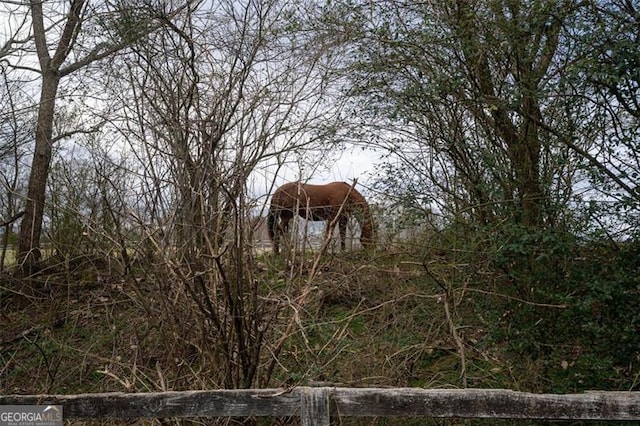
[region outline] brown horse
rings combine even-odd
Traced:
[[[345,250],[346,229],[349,216],[355,216],[361,227],[361,243],[366,249],[374,246],[374,226],[368,203],[365,199],[353,186],[343,182],[334,182],[323,185],[304,184],[297,182],[292,182],[283,185],[277,189],[273,195],[267,220],[269,235],[272,241],[274,253],[279,253],[279,233],[288,233],[289,223],[296,213],[307,220],[318,221],[327,221],[326,236],[331,235],[336,222],[339,227],[341,242],[341,249]]]

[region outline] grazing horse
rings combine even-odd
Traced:
[[[272,241],[274,253],[279,253],[279,233],[288,233],[289,223],[296,213],[307,220],[318,221],[327,221],[326,236],[331,235],[336,222],[339,227],[341,242],[341,249],[345,250],[346,229],[349,216],[355,216],[361,226],[361,244],[366,248],[372,248],[374,244],[374,226],[368,203],[365,199],[353,186],[343,182],[334,182],[322,185],[305,184],[297,182],[291,182],[283,185],[277,189],[273,195],[267,220],[269,236]]]

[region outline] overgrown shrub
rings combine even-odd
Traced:
[[[489,312],[489,335],[494,344],[503,346],[507,353],[521,361],[516,364],[525,365],[523,358],[540,365],[539,376],[532,385],[542,390],[565,392],[589,389],[637,389],[640,357],[640,261],[637,244],[617,244],[593,240],[580,242],[569,233],[550,230],[531,232],[521,229],[501,236],[504,242],[492,255],[492,266],[502,274],[494,283],[493,291],[502,297],[493,297],[481,306]]]

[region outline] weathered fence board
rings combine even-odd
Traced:
[[[274,416],[289,416],[296,415],[300,406],[300,398],[298,393],[279,389],[266,389],[262,390],[224,390],[202,391],[175,391],[131,394],[121,392],[71,395],[20,395],[0,396],[0,404],[40,404],[63,405],[65,418],[140,418],[193,417]]]
[[[323,387],[321,388],[310,388],[301,388],[300,391],[301,412],[300,413],[302,426],[309,426],[314,425],[321,426],[330,426],[330,395],[332,388]]]
[[[290,389],[225,390],[143,393],[136,394],[116,393],[65,395],[14,395],[0,396],[0,405],[15,404],[63,404],[65,418],[104,418],[233,417],[262,416],[277,417],[300,416],[304,425],[329,425],[329,416],[380,416],[385,417],[408,416],[475,418],[544,419],[601,420],[640,420],[640,392],[591,392],[583,394],[536,394],[505,390],[483,389],[440,390],[413,388],[367,388],[298,387]]]
[[[583,394],[536,394],[504,390],[482,389],[444,390],[428,390],[408,388],[392,389],[353,389],[341,389],[336,397],[341,415],[346,416],[418,416],[441,417],[533,419],[620,420],[640,419],[640,392],[594,392]]]

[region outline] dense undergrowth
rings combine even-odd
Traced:
[[[215,318],[234,318],[212,315],[212,310],[221,309],[226,296],[205,285],[203,277],[182,281],[165,264],[141,265],[124,275],[107,267],[108,263],[88,256],[81,261],[53,266],[34,279],[46,294],[27,303],[19,296],[3,290],[0,331],[0,394],[64,393],[126,391],[129,392],[223,388],[252,372],[251,387],[323,385],[366,387],[507,388],[521,391],[568,393],[600,388],[600,390],[638,390],[640,388],[640,244],[581,241],[566,234],[547,231],[532,235],[519,231],[437,233],[428,240],[387,246],[372,254],[356,251],[318,256],[313,253],[291,259],[277,258],[269,253],[251,257],[251,289],[234,294],[257,308],[248,313],[256,316],[256,328],[246,332],[261,333],[245,341],[258,346],[255,355],[255,372],[229,366],[242,364],[233,324],[210,324]],[[206,303],[196,297],[198,281],[212,295]],[[2,278],[5,289],[12,285],[9,274]],[[206,304],[221,300],[221,307]]]

